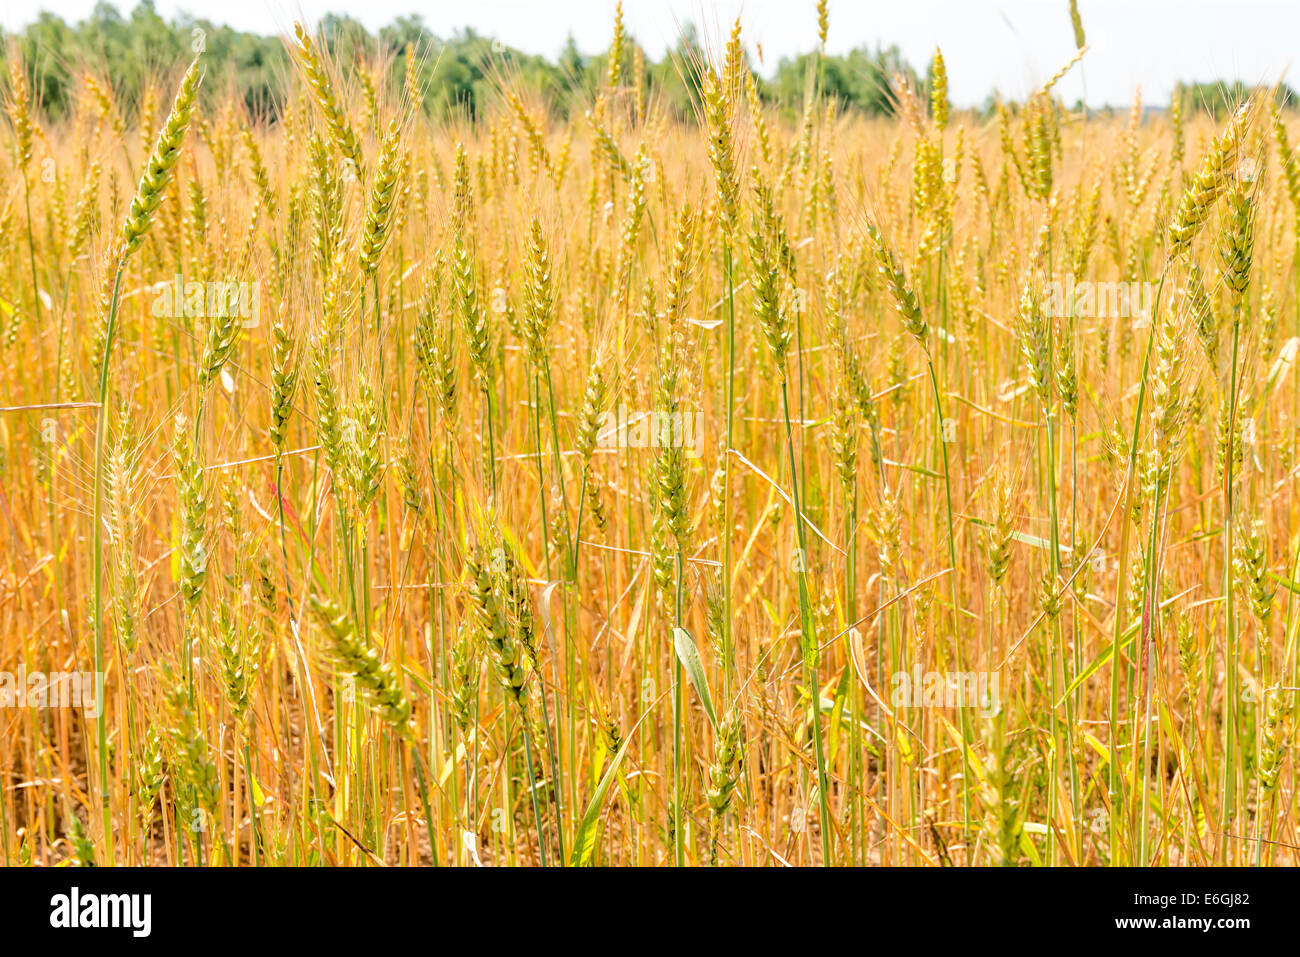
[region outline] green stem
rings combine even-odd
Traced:
[[[96,418],[94,458],[92,528],[92,571],[94,591],[94,667],[97,682],[104,673],[103,533],[104,465],[107,425],[106,411],[109,391],[109,371],[112,346],[116,332],[119,298],[125,262],[118,259],[110,301],[101,363]],[[103,837],[107,860],[113,860],[113,833],[108,782],[107,708],[100,708],[97,720],[97,742]]]
[[[947,542],[950,570],[947,576],[952,607],[953,643],[957,659],[957,671],[964,671],[964,659],[959,630],[960,607],[957,579],[958,575],[949,460],[947,445],[943,440],[943,409],[932,358],[927,350],[925,354],[928,373],[935,405],[936,425],[942,456],[944,484],[946,500]],[[962,752],[963,775],[962,779],[963,833],[969,858],[970,812],[970,794],[969,783],[971,775],[968,744],[970,737],[968,709],[964,707],[959,710],[963,741]]]
[[[531,735],[528,725],[527,715],[521,698],[520,703],[520,714],[523,727],[523,734],[525,746],[525,756],[531,800],[537,830],[539,855],[542,868],[548,866],[539,805],[537,795],[535,774],[533,769]]]
[[[1232,576],[1232,522],[1234,506],[1233,489],[1233,469],[1237,439],[1237,370],[1239,346],[1240,307],[1234,309],[1232,332],[1233,336],[1229,394],[1228,436],[1224,470],[1223,581],[1226,623],[1226,639],[1224,664],[1225,682],[1225,738],[1223,786],[1224,800],[1222,828],[1222,863],[1226,864],[1236,810],[1236,772],[1235,763],[1237,744],[1237,635]]]
[[[1121,781],[1118,754],[1118,712],[1121,660],[1120,649],[1124,628],[1124,607],[1128,574],[1128,558],[1132,526],[1131,517],[1136,489],[1136,462],[1142,415],[1146,395],[1151,356],[1158,326],[1159,305],[1169,264],[1167,262],[1158,284],[1153,304],[1148,339],[1140,377],[1134,423],[1129,448],[1122,505],[1121,526],[1111,652],[1111,683],[1108,719],[1109,738],[1108,784],[1110,839],[1110,864],[1117,864],[1119,857],[1119,818],[1118,807]]]
[[[795,514],[798,545],[800,554],[797,569],[799,589],[802,654],[806,682],[811,701],[811,719],[813,724],[818,793],[820,809],[820,831],[823,866],[831,866],[830,835],[832,820],[829,808],[828,783],[822,733],[818,658],[819,652],[812,617],[811,603],[807,587],[806,568],[808,557],[800,493],[798,464],[795,456],[790,419],[787,379],[782,375],[781,386],[782,404],[792,485],[792,502]]]

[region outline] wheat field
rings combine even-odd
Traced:
[[[1065,107],[1053,88],[1066,71],[1087,68],[1087,45],[1033,96],[985,116],[950,108],[940,52],[922,89],[896,78],[892,119],[842,111],[811,69],[801,110],[764,105],[740,25],[701,63],[695,116],[676,117],[642,81],[619,16],[601,89],[561,117],[499,75],[494,103],[477,118],[431,119],[414,68],[334,63],[305,27],[284,38],[295,67],[280,122],[267,123],[203,84],[207,63],[170,64],[133,112],[87,71],[68,119],[46,121],[17,58],[9,57],[0,240],[0,846],[6,864],[358,865],[1177,865],[1297,863],[1297,766],[1292,758],[1297,658],[1300,166],[1288,142],[1298,122],[1266,88],[1218,118],[1187,104],[1111,117]]]

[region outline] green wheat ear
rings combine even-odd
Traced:
[[[154,146],[153,152],[145,167],[123,227],[121,256],[123,261],[139,248],[154,218],[179,157],[181,146],[197,106],[197,94],[203,75],[200,69],[201,53],[189,67],[179,89],[172,108]]]
[[[294,397],[297,389],[299,374],[299,353],[295,347],[293,330],[288,321],[285,304],[281,301],[272,328],[273,357],[270,437],[278,453],[282,453],[286,442],[289,420],[292,414]]]
[[[365,167],[361,143],[345,112],[326,71],[324,64],[316,51],[311,38],[301,24],[295,22],[296,55],[313,97],[324,119],[334,143],[344,157],[353,164],[357,176],[361,178]]]
[[[364,278],[372,275],[378,267],[378,261],[392,231],[399,176],[401,172],[400,149],[400,133],[397,123],[392,121],[381,143],[378,165],[366,216],[359,254],[360,267]]]
[[[377,716],[403,736],[411,734],[411,704],[401,687],[392,665],[381,659],[379,652],[360,634],[348,615],[329,599],[311,596],[309,600],[310,606],[324,630],[330,654],[340,670],[353,677]]]
[[[524,659],[524,650],[511,634],[506,616],[482,546],[476,545],[465,554],[466,587],[479,638],[491,653],[499,680],[508,697],[522,710],[525,706],[524,702],[528,672]]]

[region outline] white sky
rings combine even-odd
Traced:
[[[1271,83],[1286,74],[1300,43],[1300,1],[1282,0],[1078,0],[1090,52],[1058,90],[1068,103],[1085,94],[1090,105],[1128,105],[1139,85],[1148,105],[1165,105],[1175,82],[1227,79]],[[840,53],[858,45],[895,44],[918,70],[923,70],[936,44],[942,48],[948,69],[952,99],[958,106],[977,105],[995,88],[1013,98],[1031,91],[1068,59],[1074,51],[1067,0],[830,0],[830,51]],[[288,30],[294,18],[345,10],[373,31],[404,13],[418,12],[433,33],[444,36],[465,25],[527,52],[555,56],[570,33],[585,54],[607,48],[616,0],[367,0],[362,4],[331,0],[155,0],[158,11],[168,19],[181,10],[243,30],[267,33]],[[626,29],[656,58],[677,39],[681,24],[692,20],[717,44],[739,13],[748,44],[761,43],[769,70],[780,57],[814,49],[816,41],[815,0],[624,0]],[[73,22],[89,15],[95,0],[3,0],[0,23],[7,30],[19,29],[44,9]],[[130,10],[135,0],[117,0],[118,9]]]

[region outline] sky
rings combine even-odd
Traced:
[[[1084,99],[1093,106],[1130,104],[1138,87],[1147,105],[1165,105],[1177,81],[1241,80],[1249,84],[1294,80],[1288,72],[1300,44],[1300,0],[1078,0],[1090,51],[1057,89],[1066,102]],[[829,51],[836,54],[858,46],[895,45],[921,71],[938,45],[942,50],[949,74],[951,99],[958,107],[978,105],[994,90],[1016,99],[1038,87],[1074,54],[1067,0],[830,0]],[[445,36],[464,26],[526,52],[554,56],[571,33],[583,53],[598,53],[608,46],[616,0],[365,0],[365,4],[334,0],[156,0],[157,11],[169,19],[181,11],[247,31],[270,33],[288,31],[294,19],[314,20],[326,12],[347,12],[373,31],[404,14],[419,13],[432,33]],[[748,45],[761,44],[766,73],[783,57],[811,50],[816,44],[815,0],[624,0],[626,29],[656,58],[677,40],[683,24],[693,21],[718,48],[738,14]],[[3,0],[0,23],[8,31],[18,30],[46,9],[72,22],[87,17],[96,0]],[[118,9],[129,10],[135,0],[117,0]]]

